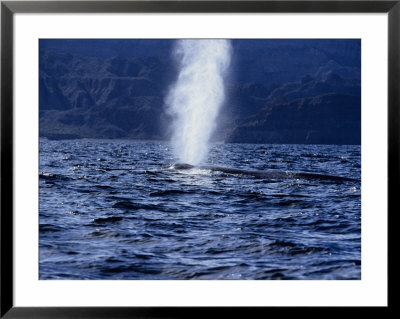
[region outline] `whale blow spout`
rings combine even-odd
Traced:
[[[225,80],[230,62],[231,48],[230,41],[223,39],[183,39],[178,41],[174,52],[180,68],[176,82],[171,88],[165,99],[166,112],[173,118],[172,129],[172,144],[175,155],[180,161],[196,165],[200,164],[206,158],[209,148],[209,141],[217,125],[217,117],[225,99]]]

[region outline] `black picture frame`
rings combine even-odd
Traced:
[[[400,184],[399,159],[400,130],[399,125],[400,111],[400,1],[370,1],[366,0],[350,1],[281,1],[264,1],[259,1],[1,1],[1,239],[1,308],[0,316],[6,318],[169,318],[201,316],[225,316],[229,313],[225,307],[212,308],[208,307],[195,308],[189,307],[164,307],[160,308],[132,307],[15,307],[13,300],[13,162],[13,23],[14,13],[108,13],[131,12],[141,13],[148,12],[177,13],[202,12],[208,13],[221,12],[239,12],[254,13],[258,12],[281,13],[309,12],[314,13],[388,13],[388,187],[388,219],[398,212],[398,191]],[[273,309],[265,307],[241,307],[233,310],[233,314],[249,317],[249,312],[254,310],[268,313]],[[285,309],[284,313],[290,312],[300,315],[309,310],[309,307],[291,307]],[[379,307],[380,310],[388,311],[391,307],[393,297],[389,289],[388,307]],[[390,229],[395,224],[388,222],[388,234],[394,234]],[[346,311],[354,314],[360,310],[347,308]],[[338,308],[328,310],[335,314]],[[388,236],[388,246],[390,251],[390,240]],[[387,286],[390,287],[390,279]]]

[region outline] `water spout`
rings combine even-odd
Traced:
[[[167,111],[174,117],[173,126],[172,143],[175,155],[181,162],[196,165],[204,160],[208,152],[208,142],[216,126],[216,121],[219,110],[224,101],[225,96],[224,87],[224,77],[230,63],[231,46],[229,40],[197,39],[199,40],[179,40],[174,52],[180,64],[180,70],[178,78],[166,98]]]

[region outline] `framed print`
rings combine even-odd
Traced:
[[[229,306],[240,312],[280,307],[285,311],[306,311],[323,307],[377,307],[389,310],[389,216],[397,207],[395,191],[399,185],[399,27],[400,3],[393,1],[1,1],[1,317],[78,317],[82,318],[187,317],[195,313],[223,315]]]

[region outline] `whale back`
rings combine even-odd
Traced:
[[[177,163],[172,166],[175,169],[190,169],[194,168],[194,166],[189,164],[183,163]]]
[[[356,179],[346,177],[330,175],[323,174],[302,172],[280,171],[268,170],[270,171],[248,170],[231,168],[227,167],[213,166],[200,166],[197,168],[208,170],[221,172],[229,174],[242,175],[246,176],[250,176],[258,178],[275,179],[318,179],[322,180],[343,181],[356,181]],[[178,163],[172,166],[175,169],[191,169],[196,167],[189,164],[183,163]]]

